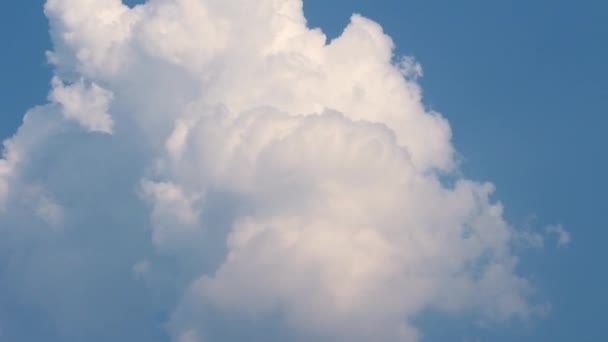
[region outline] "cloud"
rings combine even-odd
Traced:
[[[569,233],[564,229],[562,225],[549,225],[551,226],[547,226],[545,230],[549,234],[555,235],[557,238],[557,245],[558,247],[562,247],[566,246],[571,242],[571,238]]]
[[[107,113],[109,104],[112,100],[112,93],[100,87],[94,83],[90,85],[85,85],[82,79],[78,82],[68,86],[66,86],[55,76],[52,81],[53,88],[49,96],[50,100],[61,105],[63,114],[66,119],[72,119],[78,122],[81,126],[90,131],[96,131],[106,133],[112,133],[113,122],[109,114]]]
[[[497,321],[534,316],[545,307],[533,300],[533,286],[516,271],[518,258],[511,245],[522,235],[505,221],[501,204],[492,199],[493,186],[459,177],[449,125],[442,115],[425,109],[417,79],[423,71],[414,58],[393,56],[393,43],[377,23],[356,14],[340,36],[328,43],[322,31],[307,27],[300,0],[223,1],[203,0],[154,0],[130,9],[117,0],[48,0],[45,6],[54,46],[47,56],[56,69],[48,104],[29,111],[19,131],[6,142],[0,165],[0,201],[6,209],[0,216],[2,278],[13,280],[0,286],[0,299],[23,311],[22,301],[40,317],[30,330],[61,340],[166,340],[163,326],[173,341],[242,340],[248,335],[270,340],[418,341],[421,335],[412,320],[429,309],[455,314],[470,312]],[[439,177],[453,174],[458,180],[449,187]],[[555,228],[562,246],[569,240],[567,232]]]

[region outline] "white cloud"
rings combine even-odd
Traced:
[[[412,320],[424,311],[475,312],[484,317],[498,320],[535,315],[542,307],[531,299],[532,285],[515,271],[517,257],[510,245],[522,235],[504,220],[501,204],[492,200],[493,186],[460,178],[452,188],[442,184],[437,173],[457,174],[450,127],[441,114],[425,110],[416,78],[422,76],[421,66],[412,58],[394,59],[392,41],[374,21],[355,14],[341,36],[327,44],[322,31],[307,28],[301,1],[295,0],[155,0],[131,9],[116,0],[48,0],[44,9],[50,20],[55,49],[48,54],[57,71],[49,97],[52,102],[29,113],[17,134],[5,144],[4,158],[0,160],[0,200],[11,207],[24,200],[14,189],[37,188],[44,197],[34,204],[21,206],[20,213],[0,217],[16,231],[33,224],[27,213],[41,216],[41,225],[55,226],[57,245],[37,244],[36,255],[23,261],[25,270],[39,270],[36,260],[62,267],[62,275],[80,269],[83,280],[58,288],[51,274],[32,271],[13,285],[22,295],[42,307],[64,338],[111,340],[111,332],[99,326],[131,322],[134,318],[117,316],[125,302],[99,300],[100,309],[90,326],[73,325],[73,321],[102,286],[88,279],[110,276],[131,306],[170,313],[169,329],[174,341],[217,340],[234,329],[238,320],[271,320],[292,338],[356,341],[416,341],[421,335]],[[69,310],[58,307],[56,292],[68,297]],[[48,282],[50,295],[27,290]],[[569,239],[566,231],[553,229],[564,245]],[[143,334],[135,323],[129,327],[141,341]],[[98,267],[82,268],[79,256]],[[134,277],[146,282],[131,283]]]
[[[4,157],[7,159],[0,159],[0,208],[2,208],[8,196],[9,188],[9,178],[12,170],[11,169],[10,160],[9,162],[8,157]]]
[[[85,85],[82,79],[78,82],[67,86],[60,80],[54,76],[52,83],[53,88],[49,96],[49,99],[61,105],[63,114],[65,118],[75,120],[87,130],[108,133],[112,133],[113,122],[108,112],[109,106],[113,97],[112,93],[100,87],[94,83],[89,85]]]
[[[546,228],[546,232],[549,234],[556,235],[557,239],[557,245],[558,247],[562,247],[567,245],[571,242],[571,238],[569,233],[564,229],[562,225],[551,225],[547,227]]]
[[[161,248],[179,248],[188,243],[193,242],[200,233],[199,213],[195,208],[195,203],[199,196],[188,196],[177,185],[170,183],[155,183],[147,180],[142,183],[144,196],[149,197],[153,207],[151,215],[154,227],[153,234],[153,241]]]
[[[414,57],[410,56],[406,56],[401,59],[398,65],[402,73],[406,79],[411,79],[415,80],[423,76],[423,70],[421,65],[416,61]]]

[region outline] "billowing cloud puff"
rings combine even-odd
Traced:
[[[112,94],[93,83],[89,86],[85,86],[82,80],[67,87],[56,77],[52,80],[53,88],[50,94],[49,99],[61,105],[64,117],[68,119],[72,119],[76,121],[87,130],[100,132],[111,133],[113,124],[111,117],[107,112],[110,103],[112,99]]]
[[[38,319],[30,330],[62,340],[146,340],[201,341],[246,340],[245,336],[259,336],[265,340],[416,341],[420,335],[412,320],[429,309],[453,314],[474,312],[488,319],[526,318],[544,309],[532,300],[533,287],[516,272],[517,257],[511,244],[522,235],[504,220],[501,204],[491,199],[493,186],[458,177],[449,124],[440,114],[425,109],[416,79],[423,72],[414,59],[394,57],[392,41],[377,23],[356,14],[340,36],[328,43],[321,30],[307,28],[300,0],[153,0],[130,9],[118,0],[48,0],[44,9],[50,21],[54,50],[47,55],[56,69],[48,104],[29,110],[19,131],[6,142],[0,165],[1,244],[0,302],[16,313],[4,329],[5,336],[24,338],[18,327],[29,311]],[[566,231],[552,229],[566,244]],[[442,180],[445,174],[457,179],[452,185]]]

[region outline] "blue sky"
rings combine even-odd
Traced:
[[[329,37],[338,36],[347,24],[352,13],[360,13],[378,22],[394,40],[397,54],[414,55],[425,71],[420,81],[426,106],[443,114],[449,121],[452,128],[454,145],[462,157],[460,168],[465,177],[480,181],[490,181],[496,185],[495,197],[504,203],[506,219],[515,226],[533,229],[551,224],[562,224],[572,235],[572,243],[563,248],[554,248],[551,242],[542,250],[523,251],[518,269],[537,287],[538,295],[551,303],[549,316],[522,322],[517,320],[481,327],[465,318],[459,319],[422,315],[420,322],[428,341],[444,341],[456,336],[484,341],[600,341],[605,335],[608,277],[604,263],[608,256],[604,243],[608,237],[608,230],[603,215],[608,209],[605,195],[608,191],[605,130],[608,126],[608,46],[605,42],[608,35],[607,3],[599,0],[566,1],[535,0],[503,2],[476,0],[449,1],[391,0],[364,1],[360,0],[305,0],[305,12],[310,26],[321,27]],[[10,1],[0,15],[0,37],[5,47],[0,55],[1,80],[0,137],[9,138],[19,126],[24,112],[32,106],[45,103],[53,70],[46,62],[44,51],[51,48],[47,22],[42,11],[43,1]],[[29,317],[18,321],[27,327]]]

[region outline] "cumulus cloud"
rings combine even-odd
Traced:
[[[505,221],[501,204],[492,199],[493,186],[459,177],[448,123],[440,114],[425,109],[417,80],[423,70],[413,58],[393,56],[393,42],[377,23],[356,14],[340,36],[328,43],[322,31],[307,27],[301,0],[154,0],[130,9],[118,0],[46,0],[54,48],[47,56],[56,69],[48,104],[29,111],[19,131],[6,142],[0,165],[0,204],[13,210],[0,213],[2,274],[14,280],[0,287],[1,299],[24,311],[15,298],[22,298],[41,317],[38,326],[54,326],[46,335],[62,340],[166,340],[161,331],[166,331],[172,341],[245,340],[240,333],[271,340],[392,341],[418,341],[421,335],[412,320],[430,309],[454,314],[474,312],[488,319],[528,318],[544,309],[533,300],[533,286],[517,272],[517,257],[511,244],[522,235]],[[561,227],[548,230],[559,235],[560,246],[570,239]],[[450,186],[440,180],[445,173],[458,179]]]
[[[112,93],[98,86],[94,82],[90,85],[85,85],[82,79],[78,82],[68,86],[64,85],[62,81],[55,77],[52,81],[53,88],[49,96],[49,99],[61,105],[64,118],[76,120],[81,126],[90,131],[97,131],[107,133],[111,133],[113,124],[111,117],[107,112],[109,104],[113,97]]]

